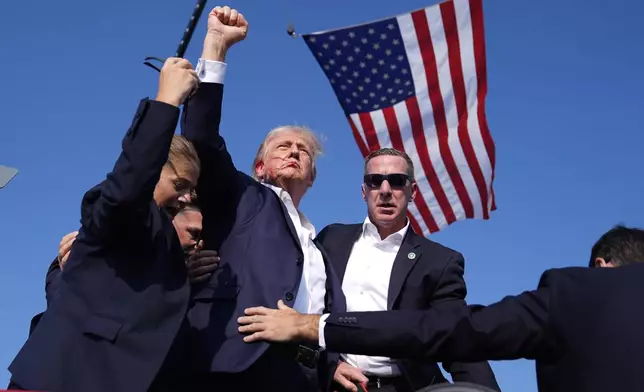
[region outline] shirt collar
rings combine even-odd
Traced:
[[[296,210],[300,220],[301,226],[309,230],[314,238],[316,235],[315,227],[313,225],[304,214],[299,209],[295,208],[293,201],[290,195],[287,191],[280,187],[278,187],[268,183],[262,182],[263,185],[273,190],[287,207],[290,205]]]
[[[367,215],[363,224],[362,236],[363,238],[370,237],[378,241],[383,242],[389,242],[395,245],[400,246],[408,230],[409,226],[409,219],[407,219],[406,225],[400,230],[390,235],[384,239],[381,238],[376,226],[372,222]]]

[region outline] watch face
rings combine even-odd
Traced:
[[[5,166],[0,166],[0,189],[5,187],[15,176],[18,172],[18,170],[17,169]]]

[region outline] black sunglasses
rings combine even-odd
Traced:
[[[402,188],[406,186],[410,178],[408,175],[404,174],[396,173],[391,174],[368,174],[364,176],[364,182],[368,188],[376,189],[381,187],[382,183],[386,180],[392,188]]]

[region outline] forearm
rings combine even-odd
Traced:
[[[87,234],[100,237],[113,234],[115,224],[122,222],[129,224],[135,219],[139,219],[149,210],[155,188],[160,176],[161,171],[167,160],[171,141],[178,121],[179,108],[165,103],[144,99],[140,103],[132,124],[122,142],[122,151],[112,170],[103,182],[86,193],[82,201],[81,214],[81,222]]]
[[[402,311],[345,313],[331,314],[327,320],[324,333],[326,347],[330,350],[355,354],[383,356],[398,358],[421,358],[439,362],[450,361],[460,361],[469,362],[489,360],[508,360],[520,358],[534,359],[541,356],[548,345],[549,339],[547,332],[548,308],[547,293],[527,292],[519,296],[509,297],[488,307],[476,306],[451,310]]]

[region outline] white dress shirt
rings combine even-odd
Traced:
[[[324,311],[325,305],[326,283],[326,271],[324,261],[321,253],[313,241],[316,234],[315,228],[302,212],[298,211],[295,207],[292,199],[288,192],[281,188],[268,184],[263,184],[275,192],[279,197],[286,207],[292,222],[296,230],[301,247],[304,255],[303,270],[298,291],[296,295],[295,302],[293,308],[300,313],[309,314],[320,314]]]
[[[409,220],[404,228],[390,235],[384,239],[381,238],[375,225],[367,217],[364,222],[362,233],[353,246],[344,275],[342,287],[347,303],[347,311],[387,311],[389,284],[394,261],[409,227]],[[342,354],[343,359],[351,365],[361,369],[366,374],[375,376],[388,377],[400,375],[400,370],[391,358],[348,354]],[[322,348],[325,344],[323,330],[327,314],[320,319],[320,330],[319,343]]]

